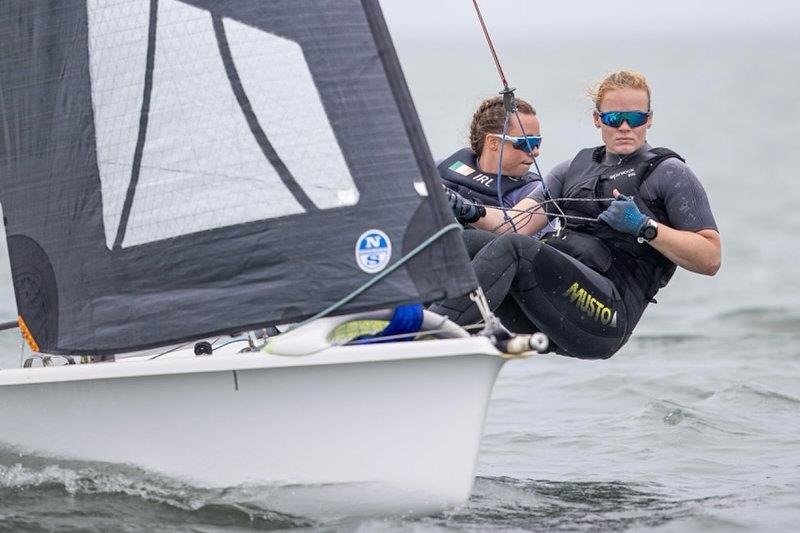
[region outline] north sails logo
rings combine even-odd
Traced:
[[[384,269],[388,264],[392,254],[392,248],[390,239],[386,233],[377,229],[372,229],[361,234],[357,241],[355,251],[356,260],[359,268],[368,273],[375,273]]]
[[[610,175],[608,177],[609,180],[614,180],[621,176],[625,176],[631,178],[635,177],[636,173],[634,168],[630,168],[623,170]]]
[[[583,313],[606,326],[616,327],[617,321],[617,313],[609,307],[598,300],[576,282],[574,282],[562,295],[568,297],[571,303],[574,303],[579,310]]]

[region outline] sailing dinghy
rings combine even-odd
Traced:
[[[21,368],[0,370],[0,442],[20,453],[131,465],[205,487],[262,486],[345,487],[350,499],[342,513],[432,513],[465,502],[472,488],[479,440],[492,386],[505,358],[488,336],[473,336],[437,315],[417,308],[418,334],[337,343],[336,329],[356,321],[389,319],[395,307],[470,293],[478,286],[447,205],[377,1],[90,0],[67,2],[6,0],[0,8],[0,192],[21,330],[34,352]],[[278,335],[255,334],[279,323],[298,325]]]

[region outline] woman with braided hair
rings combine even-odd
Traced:
[[[508,115],[501,96],[484,99],[474,113],[469,128],[469,147],[459,150],[438,164],[438,169],[444,184],[453,214],[460,223],[471,226],[463,235],[464,243],[471,259],[496,236],[491,231],[506,231],[506,214],[497,207],[510,208],[507,217],[515,221],[515,227],[521,228],[531,219],[531,215],[517,216],[518,211],[536,205],[528,198],[542,183],[541,177],[529,169],[540,152],[541,138],[541,127],[534,107],[524,99],[515,98],[516,113]],[[502,321],[511,331],[523,333],[534,330],[534,326],[512,298],[508,297],[495,311]],[[548,225],[539,232],[544,233],[553,228]],[[502,200],[498,201],[498,189]]]
[[[472,223],[475,227],[491,230],[488,223],[479,220],[487,215],[483,206],[513,208],[541,185],[541,177],[529,170],[539,153],[541,141],[541,128],[535,109],[526,100],[515,99],[516,113],[507,114],[501,97],[497,96],[483,100],[471,119],[469,138],[470,147],[459,150],[438,164],[438,169],[448,193],[448,199],[456,217],[461,223]],[[498,214],[488,218],[493,221],[503,216],[502,211],[490,208]]]
[[[649,303],[654,302],[655,293],[666,285],[678,266],[700,274],[714,275],[720,267],[720,238],[705,191],[694,173],[676,153],[666,148],[652,148],[646,141],[646,133],[652,124],[651,91],[644,77],[637,72],[619,71],[605,78],[594,93],[593,122],[600,129],[603,145],[582,150],[572,159],[556,166],[544,181],[551,198],[557,199],[565,230],[542,241],[526,236],[536,233],[546,222],[538,215],[516,228],[518,233],[505,233],[487,242],[473,257],[473,268],[493,310],[510,296],[538,331],[547,334],[558,353],[579,358],[597,359],[610,357],[625,344]],[[436,303],[431,309],[463,325],[479,321],[480,313],[467,296]],[[517,204],[534,210],[546,203],[542,187]],[[504,233],[510,229],[497,214],[488,212],[480,221]]]

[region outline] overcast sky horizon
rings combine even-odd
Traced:
[[[783,0],[765,0],[757,2],[738,0],[652,0],[645,2],[638,0],[617,0],[601,2],[594,0],[572,0],[557,2],[536,2],[532,0],[479,0],[479,5],[490,31],[498,36],[505,33],[535,38],[538,33],[561,35],[568,39],[575,37],[576,31],[590,30],[595,37],[617,39],[638,39],[653,35],[691,33],[696,34],[741,33],[745,35],[759,34],[769,36],[781,31],[796,31],[800,20],[800,2],[787,2]],[[458,33],[473,30],[480,31],[471,0],[381,0],[381,6],[392,30],[397,31]]]

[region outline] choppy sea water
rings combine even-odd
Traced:
[[[510,78],[538,106],[546,139],[541,159],[544,170],[598,139],[587,118],[577,119],[589,106],[581,97],[582,85],[621,65],[644,70],[655,84],[656,122],[650,134],[652,144],[670,146],[685,155],[708,189],[723,238],[723,269],[712,279],[681,271],[648,311],[630,343],[609,361],[587,362],[549,355],[506,364],[495,386],[480,452],[474,494],[465,506],[434,517],[338,520],[281,515],[269,505],[292,494],[248,486],[216,491],[200,489],[132,468],[39,458],[0,450],[0,531],[239,531],[262,530],[325,531],[792,531],[800,518],[800,311],[797,279],[800,190],[794,181],[800,158],[791,140],[800,116],[792,51],[800,45],[795,34],[688,36],[676,33],[633,46],[623,38],[595,41],[552,37],[538,42],[536,62],[515,54],[515,42],[532,42],[534,34],[510,32],[497,38]],[[457,146],[470,108],[497,85],[474,26],[444,35],[406,33],[387,4],[387,16],[432,149],[439,157]],[[12,332],[0,333],[0,368],[18,365],[18,340]],[[13,317],[13,297],[6,286],[0,292],[4,296],[2,321]],[[439,49],[463,58],[463,63],[436,63]]]

